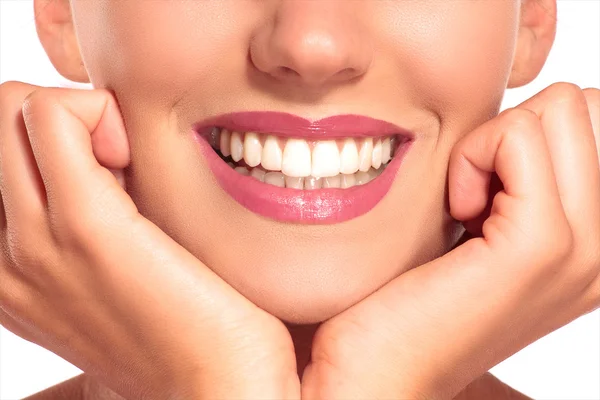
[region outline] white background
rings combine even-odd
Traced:
[[[492,369],[492,373],[522,392],[538,400],[600,400],[600,310],[597,310],[537,341]],[[600,0],[558,0],[558,31],[556,41],[545,68],[537,79],[526,87],[507,91],[502,108],[514,106],[556,81],[567,81],[575,83],[582,87],[600,87]],[[71,83],[58,75],[48,60],[37,38],[34,25],[32,0],[0,0],[0,82],[18,80],[43,86],[71,86]],[[0,400],[11,400],[24,397],[81,373],[81,371],[47,350],[17,337],[0,326]]]

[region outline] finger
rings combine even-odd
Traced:
[[[526,110],[509,109],[487,122],[468,134],[453,148],[449,164],[449,195],[451,215],[455,218],[462,221],[474,219],[483,212],[488,201],[490,177],[495,171],[503,186],[503,191],[514,200],[511,204],[519,208],[515,218],[533,218],[545,214],[561,205],[557,202],[558,194],[550,157],[541,124],[536,114]]]
[[[590,229],[594,232],[599,232],[600,226],[600,172],[597,149],[587,101],[583,91],[575,85],[560,83],[549,87],[530,99],[520,104],[517,108],[530,110],[536,113],[540,119],[550,154],[561,202],[571,226],[576,234],[589,236]]]
[[[6,224],[15,230],[19,225],[31,226],[24,221],[42,220],[45,214],[46,192],[31,149],[21,110],[21,106],[25,98],[39,87],[19,82],[5,82],[0,87],[0,190],[6,216]]]
[[[110,207],[115,212],[122,211],[130,215],[138,211],[129,197],[121,190],[115,190],[118,181],[109,170],[103,167],[95,157],[93,143],[109,137],[117,138],[118,147],[123,147],[121,138],[127,138],[116,100],[108,90],[87,90],[52,88],[45,88],[29,95],[23,104],[23,114],[35,158],[48,193],[48,204],[50,208],[59,209],[64,212],[77,211],[77,207],[87,206]],[[114,158],[108,168],[123,168],[128,161],[128,149]],[[106,201],[112,204],[97,205],[97,201]],[[112,148],[105,145],[104,150]]]

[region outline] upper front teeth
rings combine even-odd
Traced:
[[[349,138],[341,140],[308,141],[296,138],[285,139],[270,135],[264,135],[251,132],[244,133],[236,132],[231,132],[226,129],[221,129],[218,137],[211,137],[213,145],[217,144],[222,154],[226,157],[230,155],[236,163],[243,159],[248,166],[253,167],[260,165],[267,171],[281,171],[286,177],[304,177],[311,176],[317,178],[333,177],[342,174],[349,175],[359,171],[366,172],[372,167],[376,169],[390,161],[393,151],[393,141],[392,137],[359,139]]]

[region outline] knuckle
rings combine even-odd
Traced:
[[[16,81],[8,81],[0,84],[0,111],[3,116],[10,116],[7,118],[12,118],[14,113],[21,109],[23,103],[23,99],[33,90],[33,86]]]
[[[37,112],[44,107],[45,107],[48,101],[48,92],[44,88],[40,88],[31,92],[27,95],[23,101],[22,105],[22,109],[23,115],[27,122],[28,117]]]
[[[549,86],[547,89],[546,89],[551,99],[557,102],[580,102],[585,100],[582,89],[577,85],[573,83],[567,82],[557,82]]]
[[[528,132],[535,133],[539,131],[540,121],[538,115],[534,112],[528,109],[520,108],[512,108],[504,111],[502,115],[506,126],[506,134],[512,135],[516,134],[520,135],[524,132]]]
[[[11,98],[14,96],[19,95],[22,100],[23,96],[22,93],[29,92],[31,91],[32,86],[18,81],[7,81],[0,84],[0,100],[5,101],[3,100],[7,98]]]
[[[600,89],[591,87],[583,89],[583,93],[586,98],[588,102],[596,106],[600,106]]]
[[[587,88],[583,90],[583,94],[586,100],[590,113],[592,113],[594,109],[596,113],[600,112],[600,90],[596,88]]]

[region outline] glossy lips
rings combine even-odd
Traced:
[[[300,223],[317,223],[321,224],[342,222],[359,216],[371,210],[388,192],[405,153],[410,147],[414,140],[413,134],[385,121],[354,115],[335,116],[312,122],[303,118],[285,113],[265,112],[243,112],[219,116],[194,125],[192,132],[220,186],[234,199],[249,210],[265,217],[280,221]],[[337,140],[343,142],[345,138],[379,138],[392,136],[395,147],[392,151],[393,158],[385,167],[378,170],[377,177],[364,184],[347,188],[324,188],[309,190],[281,187],[262,182],[254,176],[262,174],[239,173],[224,161],[211,145],[214,140],[211,135],[215,127],[232,132],[266,134],[274,135],[284,142],[288,138],[301,139],[310,143],[313,148],[323,141]],[[283,175],[281,173],[269,172],[270,176]],[[229,155],[229,150],[223,150],[224,155]],[[371,139],[356,139],[370,142]],[[372,168],[379,168],[376,162]],[[346,175],[340,175],[344,181]]]

